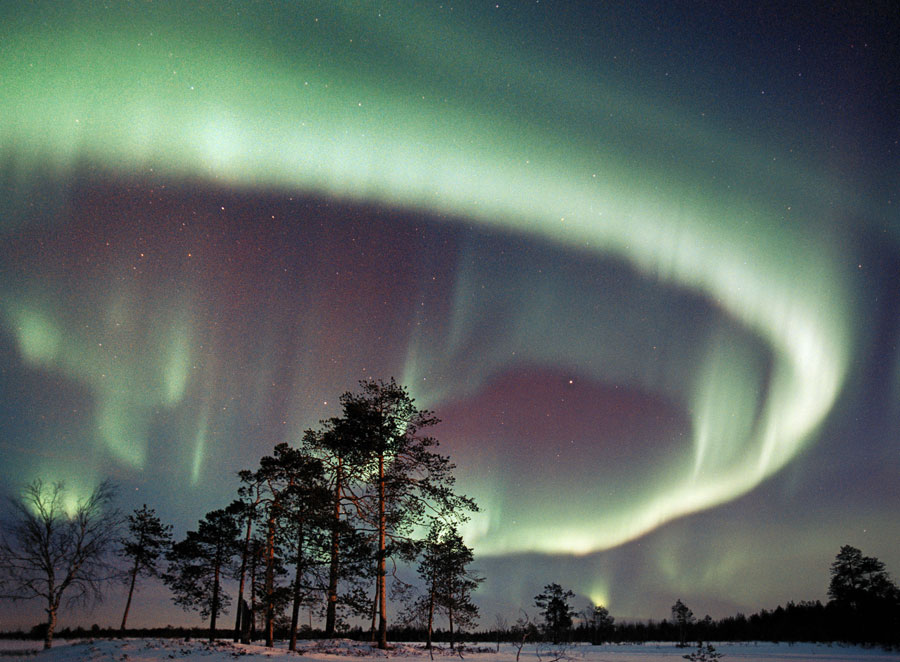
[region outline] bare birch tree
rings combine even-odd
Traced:
[[[0,544],[0,597],[12,600],[44,600],[47,617],[44,648],[51,649],[59,610],[65,596],[67,604],[87,604],[101,601],[106,582],[117,577],[110,559],[121,523],[120,515],[113,506],[114,489],[111,483],[104,481],[83,500],[71,502],[62,482],[46,484],[37,479],[25,487],[19,497],[11,500],[13,514],[9,522],[4,522]]]

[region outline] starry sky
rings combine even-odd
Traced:
[[[748,613],[792,600],[825,599],[829,564],[842,544],[853,544],[900,574],[900,221],[900,74],[900,18],[893,2],[831,3],[545,2],[396,3],[2,3],[0,17],[0,480],[7,493],[31,479],[64,480],[74,500],[108,476],[119,485],[123,510],[148,504],[180,534],[235,495],[236,472],[336,411],[337,397],[363,379],[395,377],[443,420],[434,433],[456,464],[459,487],[483,507],[464,530],[486,580],[478,594],[484,622],[530,604],[545,583],[558,582],[577,592],[576,607],[601,602],[618,618],[664,618],[679,597],[700,616]],[[164,588],[148,586],[131,614],[134,626],[193,621],[169,604]],[[118,622],[119,591],[99,611],[63,613],[60,624]],[[41,612],[2,605],[0,629],[32,625]]]

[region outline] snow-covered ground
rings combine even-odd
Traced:
[[[372,648],[366,644],[341,640],[322,642],[305,641],[300,643],[298,653],[291,653],[283,643],[273,650],[257,645],[241,645],[222,640],[212,645],[200,640],[160,639],[140,639],[110,640],[99,639],[57,643],[52,650],[25,654],[26,648],[34,648],[36,642],[0,641],[0,654],[3,662],[23,661],[34,662],[165,662],[169,660],[194,659],[203,662],[233,662],[237,659],[247,662],[338,662],[342,659],[364,662],[368,660],[383,662],[385,657],[398,657],[411,661],[430,662],[429,654],[419,645],[399,645],[386,653]],[[837,645],[749,643],[722,643],[714,644],[725,662],[801,662],[808,660],[819,662],[900,662],[900,652],[887,652],[877,649]],[[558,662],[653,662],[682,660],[693,649],[680,649],[666,642],[638,645],[571,646],[565,649],[528,645],[522,650],[521,662],[552,662],[559,653],[565,654]],[[463,653],[465,662],[515,662],[516,648],[505,644],[497,654],[494,645],[485,644],[476,648],[471,646]],[[435,659],[449,662],[460,657],[448,650],[435,651]]]

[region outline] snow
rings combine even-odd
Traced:
[[[430,662],[430,656],[421,644],[401,644],[386,652],[372,648],[369,644],[344,640],[312,641],[299,642],[297,653],[291,653],[282,642],[274,650],[258,645],[243,645],[220,639],[212,644],[201,640],[167,639],[98,639],[56,643],[52,650],[26,653],[28,648],[32,649],[40,642],[0,641],[0,662],[164,662],[171,660],[190,659],[200,662],[278,662],[338,662],[343,659],[354,662],[377,661],[399,657],[412,662]],[[723,654],[723,661],[758,662],[900,662],[900,652],[889,652],[874,648],[821,644],[715,643],[716,649]],[[640,645],[611,644],[602,646],[576,645],[564,648],[545,646],[539,650],[532,644],[522,649],[521,662],[553,662],[559,653],[564,655],[556,662],[642,662],[679,661],[693,649],[678,648],[671,643],[651,643]],[[464,662],[515,662],[516,648],[507,644],[497,653],[492,643],[468,647],[463,656]],[[435,660],[450,662],[460,657],[447,649],[435,650]]]

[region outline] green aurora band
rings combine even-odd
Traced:
[[[693,433],[691,458],[665,479],[587,525],[581,519],[533,521],[509,535],[495,526],[502,504],[478,494],[485,512],[469,532],[481,555],[525,551],[583,554],[624,544],[676,518],[727,502],[749,491],[798,456],[830,411],[844,381],[852,344],[850,296],[822,229],[855,197],[826,173],[796,157],[774,161],[758,139],[717,131],[712,125],[558,61],[505,48],[474,22],[452,17],[438,24],[413,7],[381,12],[369,4],[300,4],[288,11],[267,10],[237,19],[233,10],[147,9],[137,16],[92,7],[4,17],[1,40],[0,149],[9,164],[1,231],[15,233],[26,214],[17,204],[39,197],[36,189],[49,174],[62,181],[84,163],[127,177],[151,171],[168,178],[190,177],[239,188],[296,191],[419,210],[622,260],[663,286],[696,292],[722,312],[722,322],[694,352],[700,359],[686,383],[608,348],[549,347],[525,335],[519,343],[533,361],[580,367],[580,352],[605,351],[595,379],[629,381],[672,398],[689,412]],[[24,286],[4,286],[3,319],[27,363],[74,377],[92,388],[98,403],[96,425],[109,451],[122,465],[139,468],[147,461],[146,428],[155,407],[176,405],[185,392],[197,348],[189,317],[163,307],[141,314],[161,331],[144,355],[119,364],[53,314],[54,295]],[[492,352],[467,377],[438,391],[427,391],[421,378],[435,365],[450,365],[469,333],[467,299],[459,297],[447,346],[412,342],[403,379],[428,408],[472,392],[511,362],[508,353]],[[200,413],[190,459],[197,482],[210,425],[209,411]],[[126,295],[109,291],[109,320],[135,320]],[[543,314],[538,307],[520,312],[523,320]],[[192,292],[185,292],[182,310],[189,310]]]

